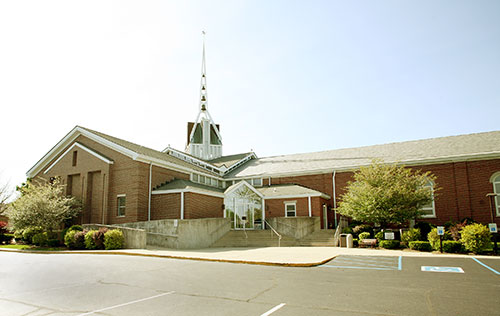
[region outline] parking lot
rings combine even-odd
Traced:
[[[280,267],[170,259],[103,255],[25,254],[0,252],[0,308],[2,315],[231,315],[456,315],[499,315],[500,259],[481,259],[477,261],[472,258],[432,257],[339,256],[321,266],[306,268]],[[433,267],[428,271],[422,271],[422,267]],[[464,272],[452,271],[458,267]]]

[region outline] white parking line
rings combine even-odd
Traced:
[[[145,298],[129,302],[113,306],[97,310],[81,314],[77,315],[78,316],[82,316],[89,315],[100,312],[116,308],[144,301],[167,295],[174,293],[174,291],[169,291],[171,292],[168,292]]]
[[[287,304],[284,303],[282,303],[274,307],[268,311],[261,315],[262,316],[267,316],[278,310],[284,306],[285,305]]]

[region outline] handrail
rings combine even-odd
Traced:
[[[280,248],[280,243],[282,236],[268,223],[270,222],[266,222],[268,221],[264,219],[264,221],[271,229],[271,231],[275,233],[278,237],[278,245]]]

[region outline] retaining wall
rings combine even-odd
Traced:
[[[119,226],[111,225],[89,224],[81,225],[86,229],[93,229],[97,230],[103,227],[110,229],[117,229],[123,232],[124,240],[124,248],[133,249],[142,249],[146,248],[146,230],[140,229]]]
[[[320,217],[274,217],[265,219],[278,233],[297,239],[301,239],[315,231],[320,229],[321,221]]]

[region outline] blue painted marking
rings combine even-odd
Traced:
[[[483,263],[477,259],[475,258],[471,258],[486,268],[499,275],[500,275],[500,272],[499,272],[494,269]]]
[[[402,270],[402,256],[399,256],[398,263],[398,270]]]
[[[430,272],[447,272],[460,273],[464,273],[463,269],[459,267],[447,267],[429,266],[421,266],[421,271]]]

